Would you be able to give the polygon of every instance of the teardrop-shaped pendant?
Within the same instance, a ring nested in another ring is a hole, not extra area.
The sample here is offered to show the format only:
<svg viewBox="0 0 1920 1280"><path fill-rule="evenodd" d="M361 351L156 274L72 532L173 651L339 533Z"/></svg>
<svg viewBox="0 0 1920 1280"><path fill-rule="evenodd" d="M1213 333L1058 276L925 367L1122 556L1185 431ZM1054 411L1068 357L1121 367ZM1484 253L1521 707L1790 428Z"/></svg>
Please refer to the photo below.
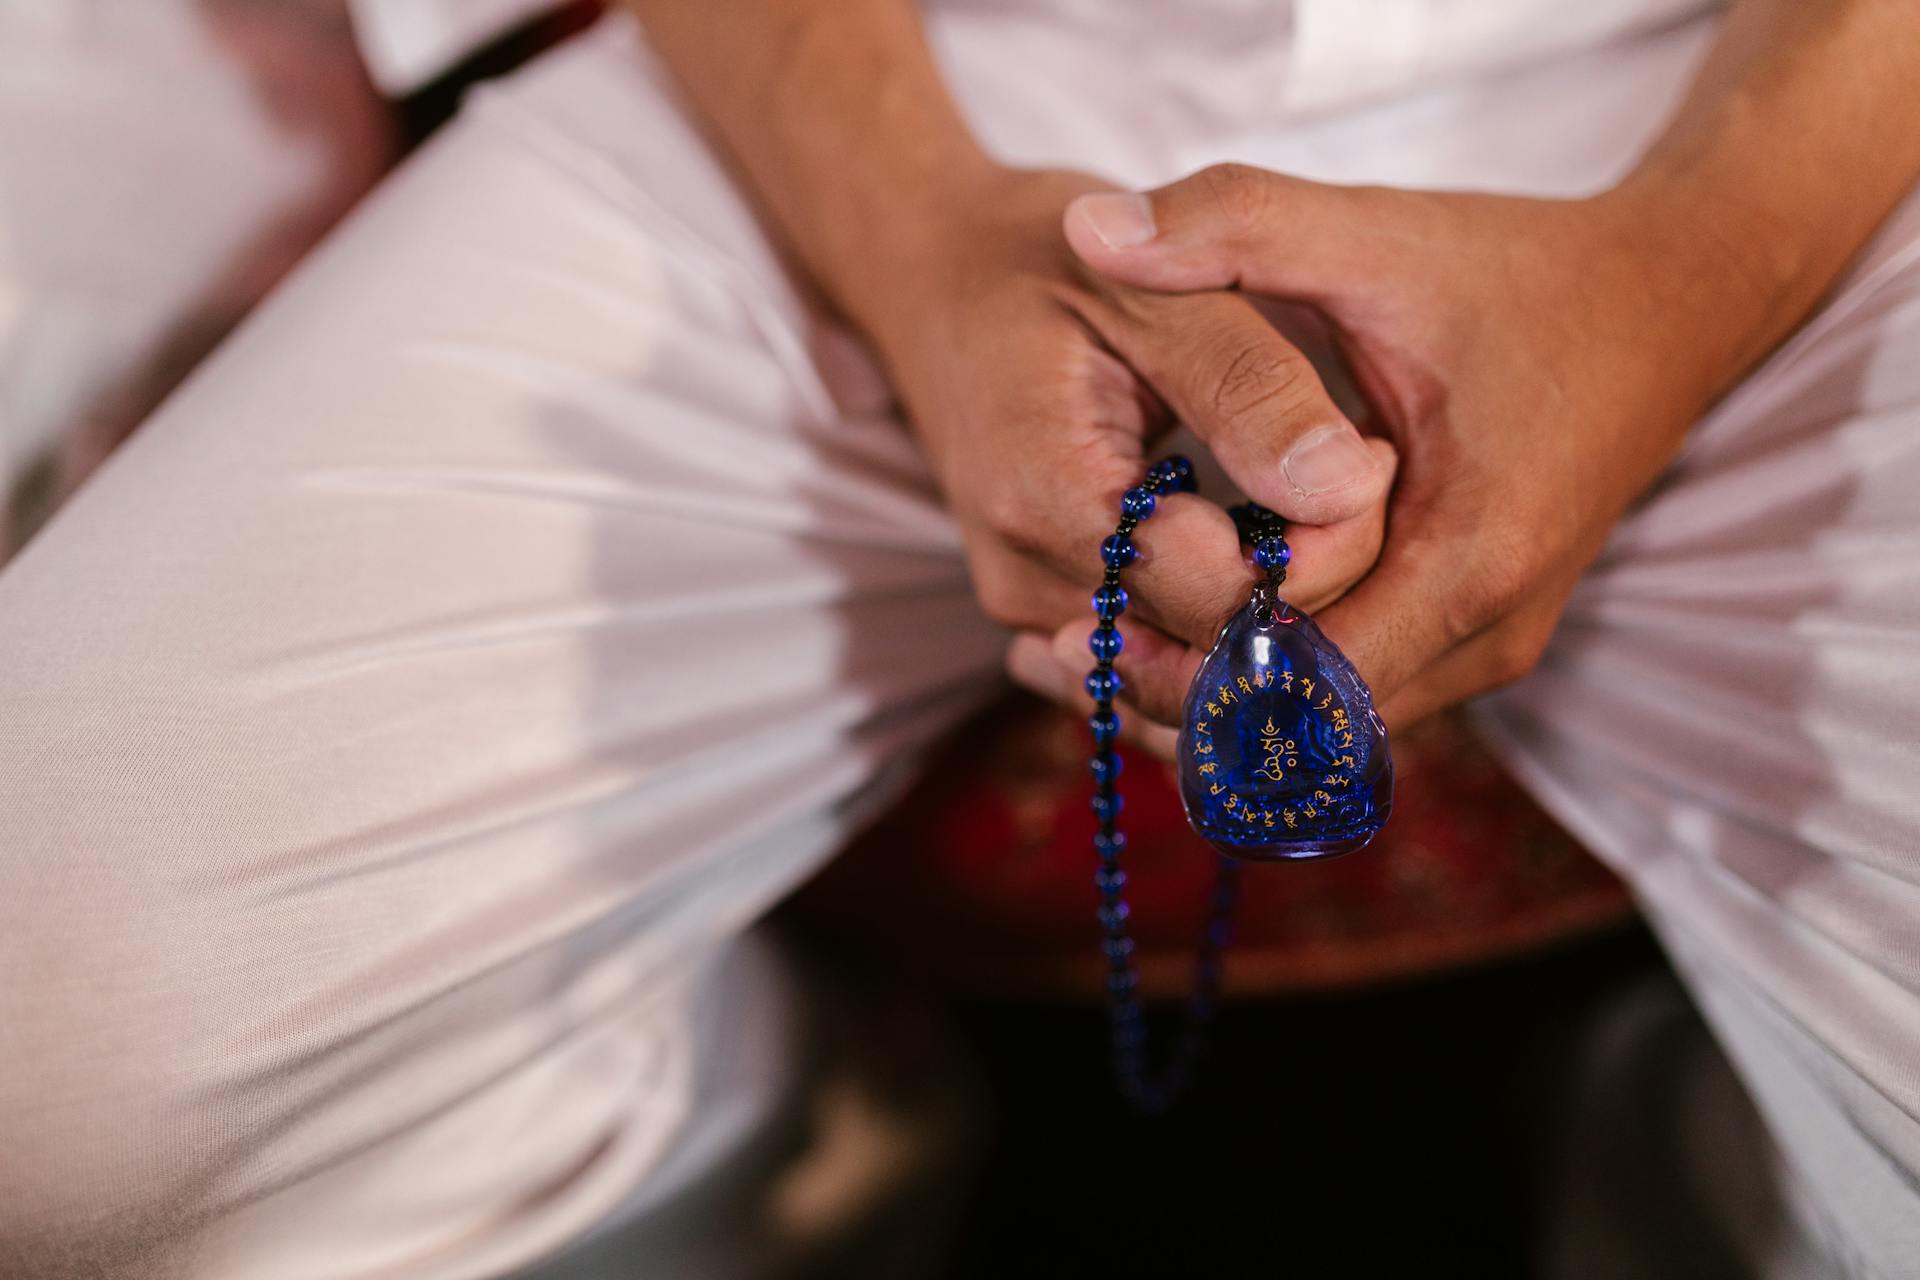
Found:
<svg viewBox="0 0 1920 1280"><path fill-rule="evenodd" d="M1231 618L1188 688L1178 749L1180 789L1190 823L1219 851L1233 858L1259 861L1328 858L1360 848L1380 830L1391 810L1393 771L1386 734L1365 683L1344 656L1309 617L1277 599L1262 582L1247 605Z"/></svg>

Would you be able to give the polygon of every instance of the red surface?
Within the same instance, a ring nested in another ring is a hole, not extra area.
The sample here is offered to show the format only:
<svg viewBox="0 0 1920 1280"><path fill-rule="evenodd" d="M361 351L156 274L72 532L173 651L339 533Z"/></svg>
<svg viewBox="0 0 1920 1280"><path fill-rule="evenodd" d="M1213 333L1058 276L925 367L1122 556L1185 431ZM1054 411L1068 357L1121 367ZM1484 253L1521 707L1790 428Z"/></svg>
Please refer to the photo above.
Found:
<svg viewBox="0 0 1920 1280"><path fill-rule="evenodd" d="M1633 907L1623 887L1517 789L1456 719L1441 717L1394 740L1397 777L1394 815L1373 846L1325 863L1248 867L1227 978L1230 993L1325 988L1415 974L1521 951L1630 919ZM1019 697L971 726L937 756L921 784L802 895L801 913L895 963L913 965L948 985L1005 994L1093 993L1098 983L1087 731L1080 719ZM1151 992L1182 990L1214 876L1213 854L1186 824L1169 765L1123 749L1127 866L1144 982Z"/></svg>

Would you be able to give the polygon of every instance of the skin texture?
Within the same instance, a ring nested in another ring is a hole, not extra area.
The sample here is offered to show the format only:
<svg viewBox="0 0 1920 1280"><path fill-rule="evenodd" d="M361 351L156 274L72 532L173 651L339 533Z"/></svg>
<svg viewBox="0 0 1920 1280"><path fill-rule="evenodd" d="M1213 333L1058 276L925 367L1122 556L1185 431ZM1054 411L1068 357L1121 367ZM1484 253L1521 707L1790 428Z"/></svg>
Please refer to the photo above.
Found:
<svg viewBox="0 0 1920 1280"><path fill-rule="evenodd" d="M1071 175L1026 174L994 206L996 217L960 239L969 249L947 261L951 279L923 294L945 301L922 312L913 326L893 329L881 349L963 531L976 590L989 614L1012 628L1053 628L1066 618L1088 618L1088 593L1103 572L1096 550L1117 519L1119 494L1144 472L1147 445L1179 419L1192 423L1230 474L1268 504L1304 521L1296 537L1307 570L1294 583L1305 606L1336 599L1376 558L1394 455L1382 441L1366 447L1327 397L1304 358L1243 299L1221 291L1166 298L1084 285L1056 230L1061 184L1084 189L1090 181ZM1222 620L1222 601L1244 600L1255 577L1223 510L1196 497L1174 496L1135 534L1141 558L1127 573L1137 651L1175 659L1211 642ZM1287 460L1297 443L1322 440L1330 434L1351 438L1360 465L1354 479L1325 490L1307 492L1289 478ZM1270 372L1291 370L1286 396L1271 396ZM1118 337L1135 355L1122 361L1109 346ZM1213 371L1224 367L1241 371L1223 382Z"/></svg>
<svg viewBox="0 0 1920 1280"><path fill-rule="evenodd" d="M1794 327L1920 172L1920 21L1907 0L1747 0L1734 6L1717 45L1667 132L1620 187L1584 201L1553 201L1326 186L1236 166L1216 167L1140 198L1086 175L1008 170L981 153L954 112L906 0L628 0L801 275L879 352L965 534L975 586L988 613L1019 632L1008 665L1022 683L1079 706L1098 545L1157 438L1177 419L1191 425L1242 489L1296 521L1290 598L1315 613L1376 689L1389 723L1403 723L1523 675L1537 659L1572 587L1625 507L1659 474L1697 417ZM1141 529L1121 669L1136 709L1171 723L1191 672L1252 579L1224 513L1197 497L1174 497ZM1247 303L1249 293L1313 309L1355 371L1385 438L1360 443L1304 358Z"/></svg>

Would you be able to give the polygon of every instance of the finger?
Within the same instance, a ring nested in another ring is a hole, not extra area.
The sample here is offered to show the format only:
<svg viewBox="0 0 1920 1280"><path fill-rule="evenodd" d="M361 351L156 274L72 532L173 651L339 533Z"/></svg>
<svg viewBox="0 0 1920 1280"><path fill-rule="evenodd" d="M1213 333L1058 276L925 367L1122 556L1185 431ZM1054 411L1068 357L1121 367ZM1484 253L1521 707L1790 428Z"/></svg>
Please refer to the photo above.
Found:
<svg viewBox="0 0 1920 1280"><path fill-rule="evenodd" d="M1091 714L1095 704L1084 688L1085 670L1091 670L1091 660L1082 669L1063 663L1053 651L1050 637L1023 631L1011 640L1005 658L1005 668L1015 683L1042 697L1081 714ZM1177 742L1177 731L1166 725L1157 724L1129 708L1121 712L1120 738L1165 759L1172 759Z"/></svg>
<svg viewBox="0 0 1920 1280"><path fill-rule="evenodd" d="M1385 538L1388 504L1375 503L1359 515L1340 522L1323 525L1294 525L1285 532L1293 553L1281 595L1298 608L1314 614L1328 607L1364 578L1377 562ZM1388 441L1367 437L1367 446L1376 452L1391 481L1398 464L1398 453Z"/></svg>
<svg viewBox="0 0 1920 1280"><path fill-rule="evenodd" d="M1251 566L1231 517L1216 504L1194 495L1175 494L1159 497L1152 516L1138 525L1132 536L1136 557L1121 577L1129 598L1129 616L1203 651L1210 648L1230 615L1245 604L1260 573ZM1377 504L1352 519L1322 526L1296 525L1288 535L1294 550L1285 596L1301 608L1316 610L1340 596L1370 568L1379 552L1385 524L1385 507ZM1101 503L1113 513L1086 516L1080 533L1065 538L1076 551L1062 553L1063 572L1092 583L1105 571L1097 549L1112 528L1105 521L1119 518L1118 493ZM1086 592L1079 593L1065 611L1009 623L1021 629L1050 631L1088 609ZM1395 456L1386 442L1370 442L1391 479Z"/></svg>
<svg viewBox="0 0 1920 1280"><path fill-rule="evenodd" d="M1090 604L1086 589L1042 564L986 539L973 539L968 546L968 570L980 607L994 622L1013 630L1052 630L1069 618L1086 614Z"/></svg>
<svg viewBox="0 0 1920 1280"><path fill-rule="evenodd" d="M1179 738L1177 728L1156 723L1141 717L1123 717L1120 737L1161 760L1170 762L1176 758Z"/></svg>
<svg viewBox="0 0 1920 1280"><path fill-rule="evenodd" d="M1129 574L1143 602L1115 623L1123 642L1116 668L1127 683L1126 698L1155 720L1171 725L1179 722L1188 685L1226 620L1246 603L1256 573L1250 567L1222 578L1220 585L1195 592L1191 575L1180 573L1177 560L1161 560L1161 574L1149 574L1142 564ZM1294 537L1295 555L1283 594L1290 603L1309 612L1317 612L1357 583L1376 560L1384 534L1384 508L1379 508L1336 525L1300 527ZM1092 619L1075 618L1062 625L1053 636L1053 654L1067 668L1092 661L1087 641L1097 625ZM1174 614L1184 634L1178 636L1150 623L1154 617ZM1148 561L1167 552L1166 544L1155 541L1147 554ZM1170 604L1168 595L1181 592Z"/></svg>
<svg viewBox="0 0 1920 1280"><path fill-rule="evenodd" d="M1186 691L1204 659L1205 649L1194 648L1147 626L1131 623L1118 624L1123 647L1114 665L1124 683L1122 701L1148 719L1166 726L1177 726L1181 719ZM1066 669L1090 663L1089 628L1075 621L1060 628L1052 637L1051 652L1056 662Z"/></svg>
<svg viewBox="0 0 1920 1280"><path fill-rule="evenodd" d="M1485 628L1498 611L1484 606L1484 596L1464 577L1442 543L1429 542L1389 543L1376 568L1341 599L1315 618L1323 631L1338 645L1369 685L1378 706L1392 705L1424 672ZM1416 711L1421 702L1410 697L1407 709Z"/></svg>
<svg viewBox="0 0 1920 1280"><path fill-rule="evenodd" d="M1408 570L1390 571L1384 567L1315 619L1322 629L1346 655L1373 692L1377 705L1393 699L1424 667L1451 649L1454 641L1428 616L1440 607L1439 591Z"/></svg>
<svg viewBox="0 0 1920 1280"><path fill-rule="evenodd" d="M1397 688L1392 695L1376 702L1376 709L1391 732L1397 733L1435 714L1466 701L1494 686L1485 668L1486 657L1474 651L1476 646L1470 642L1441 656L1436 663Z"/></svg>
<svg viewBox="0 0 1920 1280"><path fill-rule="evenodd" d="M1081 315L1205 442L1225 471L1249 497L1295 522L1319 525L1352 519L1385 502L1393 470L1333 402L1309 360L1245 299L1223 294L1165 296L1123 290L1084 299Z"/></svg>
<svg viewBox="0 0 1920 1280"><path fill-rule="evenodd" d="M1067 241L1081 260L1101 275L1142 288L1174 292L1234 288L1306 301L1319 301L1346 282L1396 269L1400 249L1397 240L1373 230L1378 221L1364 216L1367 201L1380 199L1378 192L1311 182L1244 165L1226 164L1206 168L1150 193L1094 193L1070 202L1062 219Z"/></svg>
<svg viewBox="0 0 1920 1280"><path fill-rule="evenodd" d="M1126 564L1123 580L1134 615L1192 644L1210 643L1222 620L1247 596L1256 575L1244 556L1232 519L1218 505L1190 495L1163 495L1157 499L1153 515L1139 524L1130 536L1135 557ZM1021 530L1011 517L1001 522L1001 538L1040 563L1043 570L1085 585L1076 595L1073 610L1019 624L1022 629L1052 631L1076 614L1087 616L1090 592L1106 573L1101 547L1121 519L1121 494L1144 478L1144 464L1128 462L1124 480L1112 483L1093 500L1033 502L1035 524L1045 521L1045 527Z"/></svg>
<svg viewBox="0 0 1920 1280"><path fill-rule="evenodd" d="M1246 601L1258 576L1245 554L1233 521L1221 507L1198 496L1179 494L1159 497L1154 515L1140 524L1132 535L1138 556L1120 578L1129 595L1128 620L1145 624L1186 645L1205 649L1211 646L1225 620Z"/></svg>
<svg viewBox="0 0 1920 1280"><path fill-rule="evenodd" d="M1543 602L1497 621L1425 666L1378 708L1391 729L1405 726L1526 677L1534 670L1556 626L1564 596L1547 595Z"/></svg>

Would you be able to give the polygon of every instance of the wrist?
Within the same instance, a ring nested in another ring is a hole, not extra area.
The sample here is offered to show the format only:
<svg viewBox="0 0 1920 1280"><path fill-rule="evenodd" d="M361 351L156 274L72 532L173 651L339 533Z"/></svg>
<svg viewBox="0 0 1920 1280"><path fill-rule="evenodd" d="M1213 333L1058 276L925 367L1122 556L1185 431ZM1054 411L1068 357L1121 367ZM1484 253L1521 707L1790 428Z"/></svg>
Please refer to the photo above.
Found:
<svg viewBox="0 0 1920 1280"><path fill-rule="evenodd" d="M1678 359L1705 405L1723 394L1790 332L1828 282L1809 259L1803 238L1793 226L1741 192L1741 186L1701 173L1645 164L1616 187L1589 200L1617 253L1622 254L1650 308L1646 328L1651 340L1673 344L1662 353L1665 359Z"/></svg>
<svg viewBox="0 0 1920 1280"><path fill-rule="evenodd" d="M913 313L928 294L943 288L960 270L957 263L976 247L983 212L994 201L991 193L1007 180L1010 171L981 154L944 165L937 179L908 181L895 179L874 187L857 210L840 218L828 234L833 244L815 263L817 284L847 319L873 339Z"/></svg>
<svg viewBox="0 0 1920 1280"><path fill-rule="evenodd" d="M835 301L891 366L929 345L941 346L939 330L959 303L993 281L1025 276L1034 280L1065 280L1075 270L1059 224L1065 207L1077 195L1111 185L1081 173L1055 170L1029 170L991 164L969 171L889 210L888 218L898 229L869 238L838 279L824 283Z"/></svg>

